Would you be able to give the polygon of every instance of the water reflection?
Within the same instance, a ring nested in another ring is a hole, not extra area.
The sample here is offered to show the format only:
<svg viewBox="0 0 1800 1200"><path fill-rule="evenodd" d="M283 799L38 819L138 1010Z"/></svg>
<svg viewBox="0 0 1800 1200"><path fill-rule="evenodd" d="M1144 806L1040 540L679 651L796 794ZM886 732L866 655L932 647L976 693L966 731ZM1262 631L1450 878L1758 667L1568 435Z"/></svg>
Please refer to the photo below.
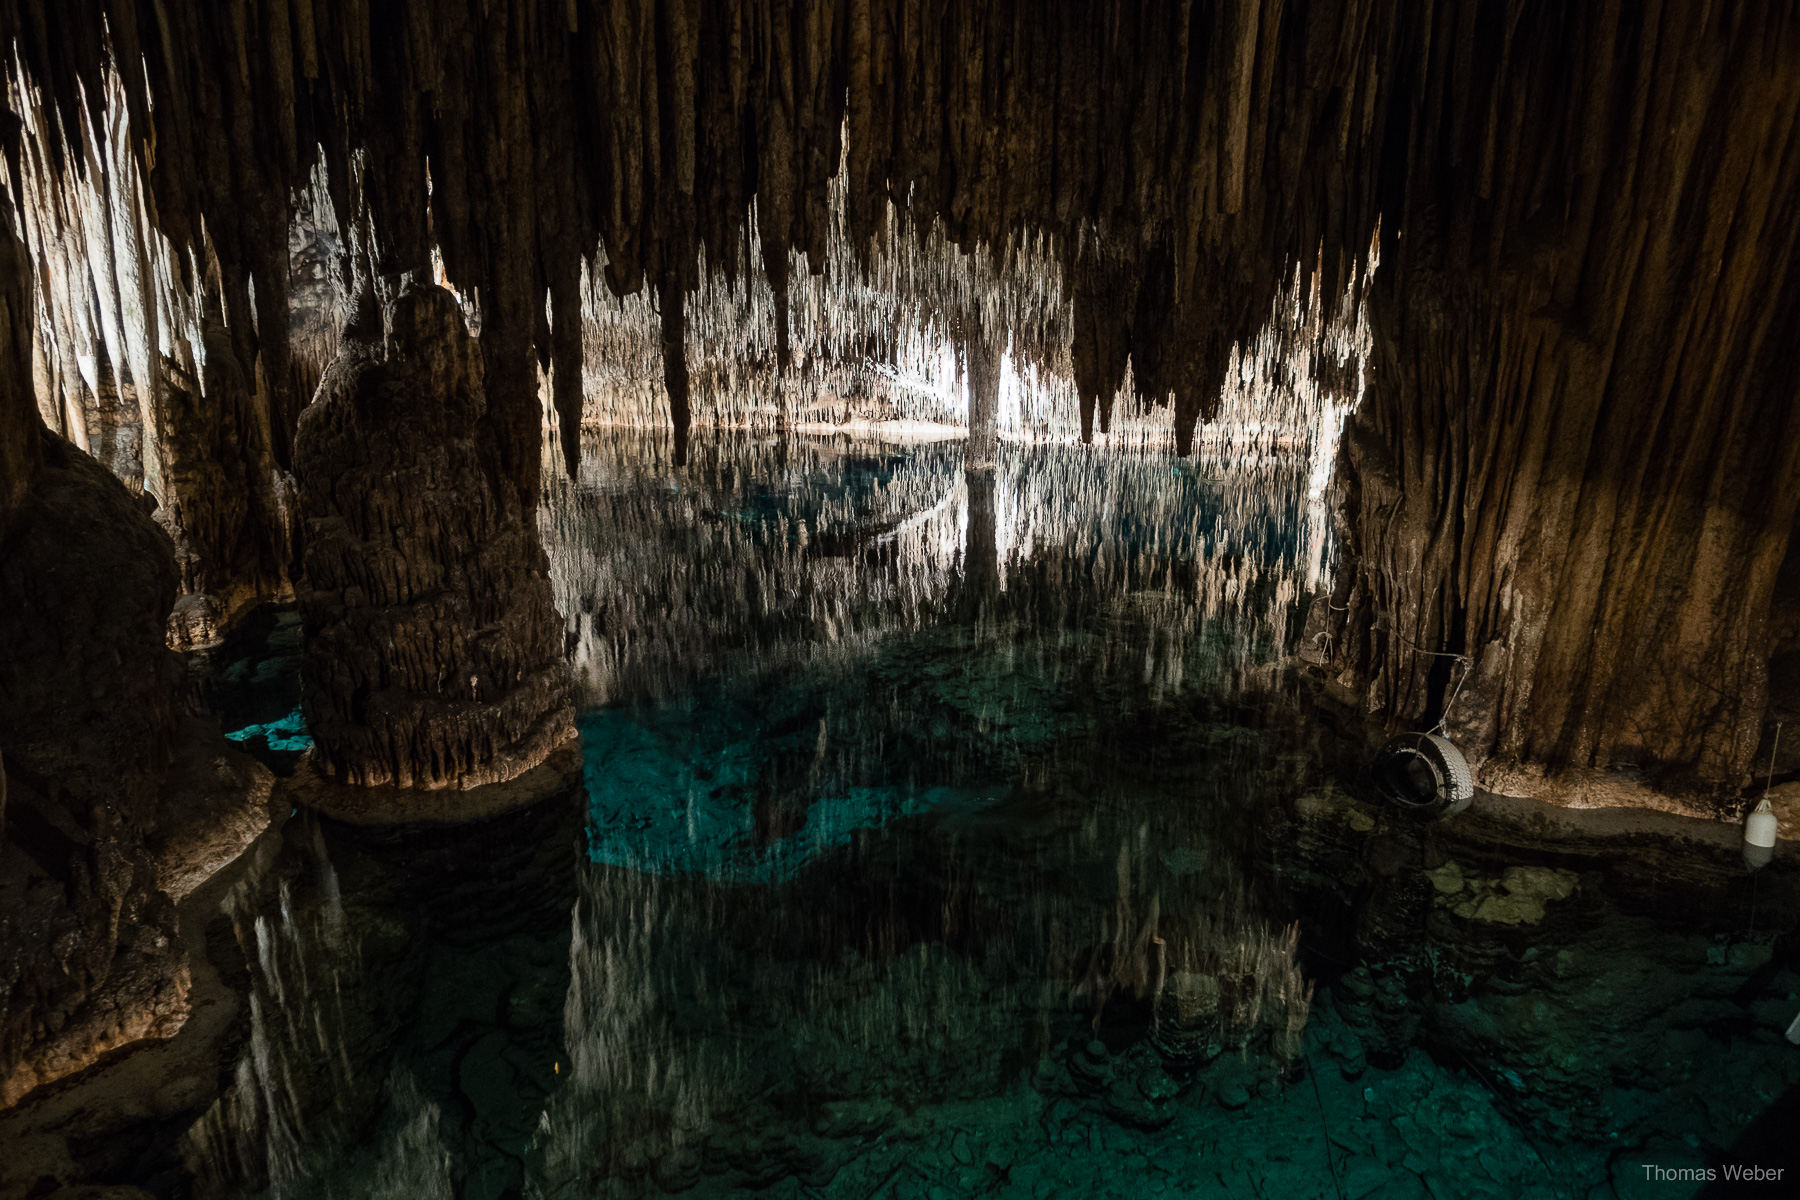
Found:
<svg viewBox="0 0 1800 1200"><path fill-rule="evenodd" d="M1311 995L1294 962L1295 934L1267 915L1271 899L1248 867L1261 793L1297 782L1255 715L1276 690L1268 666L1287 644L1315 544L1302 464L1259 462L1210 476L1156 455L1006 446L996 472L964 473L958 446L774 437L715 442L680 473L659 466L656 441L621 433L589 447L581 475L546 505L560 599L595 708L586 716L590 829L566 1023L573 1073L551 1101L542 1135L546 1194L798 1186L857 1196L936 1180L919 1156L953 1110L998 1159L949 1149L952 1194L1054 1184L1007 1129L1037 1130L1048 1106L1106 1113L1131 1137L1169 1126L1192 1076L1226 1057L1234 1089L1269 1087L1292 1070Z"/></svg>
<svg viewBox="0 0 1800 1200"><path fill-rule="evenodd" d="M1769 961L1766 946L1715 946L1619 911L1590 866L1516 866L1345 800L1323 729L1276 665L1297 634L1298 606L1328 556L1303 461L1260 460L1195 469L1157 455L1005 446L995 473L965 474L957 445L747 435L696 439L689 467L672 470L656 437L618 430L589 442L578 478L551 483L542 518L572 655L588 691L583 794L479 828L381 839L300 819L229 909L251 1016L233 1088L188 1140L200 1195L545 1197L1334 1195L1580 1196L1615 1175L1620 1130L1672 1161L1734 1138L1756 1106L1718 1107L1738 1072L1772 1098L1787 1080L1756 1032L1662 1033L1679 992L1726 994ZM1595 1040L1610 1024L1603 996L1637 995L1647 1047ZM1687 1075L1653 1073L1665 1045L1682 1047Z"/></svg>
<svg viewBox="0 0 1800 1200"><path fill-rule="evenodd" d="M530 1144L565 1059L561 1009L570 984L570 911L575 901L581 802L572 795L476 826L385 834L349 829L297 813L232 893L209 939L213 957L250 1002L234 1077L219 1100L183 1138L182 1150L199 1197L433 1197L514 1195L541 1171Z"/></svg>
<svg viewBox="0 0 1800 1200"><path fill-rule="evenodd" d="M587 441L579 479L548 482L542 524L574 661L595 705L676 695L700 679L799 662L818 668L871 643L945 625L956 594L983 588L1004 594L1001 616L1052 637L1116 639L1111 628L1123 622L1155 635L1146 671L1177 688L1184 658L1210 637L1212 668L1200 687L1234 689L1268 663L1288 637L1294 606L1326 569L1327 534L1324 508L1307 491L1307 463L1270 454L1191 462L1139 451L1105 453L1067 446L1004 446L997 473L964 475L958 443L893 443L845 438L728 434L695 446L687 468L669 467L664 436L621 429Z"/></svg>

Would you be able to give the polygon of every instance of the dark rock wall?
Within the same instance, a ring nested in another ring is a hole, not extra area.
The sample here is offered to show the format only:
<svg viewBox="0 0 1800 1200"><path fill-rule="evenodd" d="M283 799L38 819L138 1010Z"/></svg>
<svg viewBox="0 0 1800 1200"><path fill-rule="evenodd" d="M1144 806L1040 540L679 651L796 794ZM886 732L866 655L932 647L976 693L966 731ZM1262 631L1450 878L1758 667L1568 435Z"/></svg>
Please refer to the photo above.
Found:
<svg viewBox="0 0 1800 1200"><path fill-rule="evenodd" d="M175 595L175 573L169 541L123 484L92 459L40 427L42 466L0 552L0 606L8 627L0 646L0 748L6 779L5 833L0 854L0 1105L135 1038L168 1035L185 1019L186 969L173 945L174 908L163 892L145 844L156 824L159 793L174 738L180 666L164 645L164 622Z"/></svg>
<svg viewBox="0 0 1800 1200"><path fill-rule="evenodd" d="M1442 18L1433 56L1411 65L1391 118L1383 211L1383 262L1369 298L1375 341L1367 399L1351 421L1342 456L1347 563L1334 604L1341 676L1375 710L1404 722L1434 722L1453 697L1449 728L1498 789L1528 793L1539 784L1522 764L1628 769L1628 778L1663 789L1729 797L1745 784L1763 732L1772 599L1800 497L1800 283L1792 212L1800 210L1800 29L1750 14L1627 8L1585 11L1562 26Z"/></svg>
<svg viewBox="0 0 1800 1200"><path fill-rule="evenodd" d="M182 716L183 667L164 640L179 577L171 541L136 494L93 458L42 427L30 386L30 282L22 243L0 230L0 528L0 843L0 1107L139 1038L171 1036L186 1019L189 979L172 901L222 865L268 822L269 774L224 743L214 726Z"/></svg>
<svg viewBox="0 0 1800 1200"><path fill-rule="evenodd" d="M41 425L33 395L31 315L32 311L29 266L25 245L12 233L10 215L0 216L0 546L4 545L13 520L27 496L41 461ZM4 806L0 803L0 820L4 820Z"/></svg>
<svg viewBox="0 0 1800 1200"><path fill-rule="evenodd" d="M562 625L552 603L548 570L528 502L497 456L479 349L448 290L427 286L405 289L378 319L371 304L351 328L302 420L294 457L306 515L305 579L300 594L304 633L303 702L318 766L339 783L412 787L473 786L517 777L574 734L571 685L562 661Z"/></svg>

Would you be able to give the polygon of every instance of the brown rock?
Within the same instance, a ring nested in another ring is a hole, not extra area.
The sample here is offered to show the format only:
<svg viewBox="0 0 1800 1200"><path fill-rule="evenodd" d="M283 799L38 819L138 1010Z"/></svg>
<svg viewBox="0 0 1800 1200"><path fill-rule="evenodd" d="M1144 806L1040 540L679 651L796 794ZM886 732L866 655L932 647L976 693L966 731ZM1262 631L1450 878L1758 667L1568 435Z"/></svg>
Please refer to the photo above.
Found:
<svg viewBox="0 0 1800 1200"><path fill-rule="evenodd" d="M161 815L148 845L161 889L175 902L183 901L196 887L239 856L270 824L273 777L267 768L213 733L203 721L189 720L177 743L177 752L163 783Z"/></svg>
<svg viewBox="0 0 1800 1200"><path fill-rule="evenodd" d="M302 419L294 457L306 515L306 585L299 591L306 644L302 670L304 710L316 744L312 761L319 774L341 783L409 788L473 787L520 776L574 735L572 689L561 655L561 624L552 604L548 568L529 510L495 453L487 425L482 358L449 291L409 286L376 321L372 302L351 329Z"/></svg>
<svg viewBox="0 0 1800 1200"><path fill-rule="evenodd" d="M176 728L172 703L180 669L163 643L164 621L174 596L175 575L168 541L121 482L67 442L41 431L43 465L0 554L0 611L7 614L7 636L0 640L0 739L7 785L5 834L0 859L0 1105L11 1103L33 1087L86 1066L106 1051L140 1038L169 1035L186 1016L186 968L174 943L174 915L146 849Z"/></svg>
<svg viewBox="0 0 1800 1200"><path fill-rule="evenodd" d="M41 423L37 414L32 371L32 306L29 260L23 243L12 235L9 219L0 224L0 546L4 543L14 513L19 509L35 476L41 456Z"/></svg>

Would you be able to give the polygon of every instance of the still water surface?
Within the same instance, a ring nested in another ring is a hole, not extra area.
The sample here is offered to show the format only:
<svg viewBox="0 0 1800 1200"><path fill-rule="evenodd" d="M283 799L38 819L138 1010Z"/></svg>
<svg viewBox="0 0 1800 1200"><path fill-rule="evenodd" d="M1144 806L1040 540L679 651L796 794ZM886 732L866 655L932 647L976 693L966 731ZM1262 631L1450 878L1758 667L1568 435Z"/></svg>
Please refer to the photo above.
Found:
<svg viewBox="0 0 1800 1200"><path fill-rule="evenodd" d="M589 438L579 479L550 482L542 519L572 660L587 694L583 794L474 828L389 839L296 818L229 903L249 964L250 1026L230 1093L187 1142L202 1194L310 1197L698 1197L1575 1196L1632 1194L1620 1138L1667 1165L1702 1164L1796 1078L1762 1028L1685 1043L1688 1108L1613 1114L1606 1096L1560 1124L1505 1054L1426 1053L1432 1034L1382 1008L1409 1003L1343 957L1372 918L1343 908L1327 876L1374 819L1352 801L1289 660L1308 596L1331 570L1324 509L1307 491L1309 465L1266 458L1194 464L1140 451L1008 446L995 476L964 476L960 445L721 435L674 470L656 439L623 430ZM1478 879L1472 866L1444 902L1569 905L1574 872ZM1691 985L1708 996L1735 989L1768 955L1713 939ZM1562 953L1613 955L1592 973L1663 971L1640 944L1564 931ZM1505 999L1530 1001L1531 932L1521 925L1519 984ZM1417 1030L1417 1043L1379 1039L1374 1028ZM1290 812L1327 813L1298 834Z"/></svg>

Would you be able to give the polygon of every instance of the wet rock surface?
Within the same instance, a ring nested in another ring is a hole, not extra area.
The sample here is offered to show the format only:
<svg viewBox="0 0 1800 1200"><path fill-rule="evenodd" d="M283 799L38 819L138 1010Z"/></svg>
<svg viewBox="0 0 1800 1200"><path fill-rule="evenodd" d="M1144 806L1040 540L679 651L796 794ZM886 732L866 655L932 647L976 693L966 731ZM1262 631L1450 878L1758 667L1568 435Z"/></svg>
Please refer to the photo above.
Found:
<svg viewBox="0 0 1800 1200"><path fill-rule="evenodd" d="M579 806L567 790L560 797L485 821L438 829L365 829L338 825L301 811L271 848L269 865L227 899L215 936L215 954L249 1002L234 1056L236 1067L204 1112L179 1132L179 1151L195 1196L222 1197L264 1192L307 1194L347 1147L361 1195L514 1196L534 1158L531 1144L545 1100L569 1070L561 1032L568 981L573 852Z"/></svg>
<svg viewBox="0 0 1800 1200"><path fill-rule="evenodd" d="M520 776L573 735L573 706L545 561L530 514L530 498L496 458L488 425L480 353L448 291L416 286L399 295L384 314L352 327L303 418L294 456L306 511L305 584L299 597L306 643L302 667L303 705L319 774L340 783L408 788L472 787Z"/></svg>
<svg viewBox="0 0 1800 1200"><path fill-rule="evenodd" d="M164 644L164 623L174 598L176 576L169 541L123 484L85 454L40 429L42 465L0 551L0 603L11 625L0 654L0 754L6 784L0 924L0 1103L12 1103L38 1085L62 1078L139 1039L170 1036L187 1019L188 972L171 902L240 851L267 822L268 773L221 741L213 724L183 716L180 663Z"/></svg>
<svg viewBox="0 0 1800 1200"><path fill-rule="evenodd" d="M186 1016L186 970L176 949L174 909L160 888L147 840L156 827L160 787L176 737L178 664L163 644L162 622L174 598L174 571L168 541L116 477L61 439L43 433L43 465L0 553L0 609L7 613L8 635L0 645L0 720L6 789L1 952L0 1102L11 1103L40 1083L60 1078L133 1039L171 1034Z"/></svg>
<svg viewBox="0 0 1800 1200"><path fill-rule="evenodd" d="M1322 903L1316 884L1331 874L1360 915L1320 943L1335 960L1362 963L1332 983L1333 1008L1372 1062L1394 1063L1417 1047L1480 1074L1515 1118L1546 1136L1629 1146L1670 1145L1691 1157L1724 1154L1746 1118L1800 1083L1800 1064L1781 1037L1800 1005L1792 932L1800 915L1800 887L1790 858L1752 877L1735 854L1735 829L1721 836L1705 822L1651 814L1672 828L1652 837L1636 822L1480 796L1466 816L1421 829L1397 814L1328 792L1305 797L1298 807L1303 845L1317 846L1307 828L1337 827L1336 859L1297 862L1294 882Z"/></svg>

